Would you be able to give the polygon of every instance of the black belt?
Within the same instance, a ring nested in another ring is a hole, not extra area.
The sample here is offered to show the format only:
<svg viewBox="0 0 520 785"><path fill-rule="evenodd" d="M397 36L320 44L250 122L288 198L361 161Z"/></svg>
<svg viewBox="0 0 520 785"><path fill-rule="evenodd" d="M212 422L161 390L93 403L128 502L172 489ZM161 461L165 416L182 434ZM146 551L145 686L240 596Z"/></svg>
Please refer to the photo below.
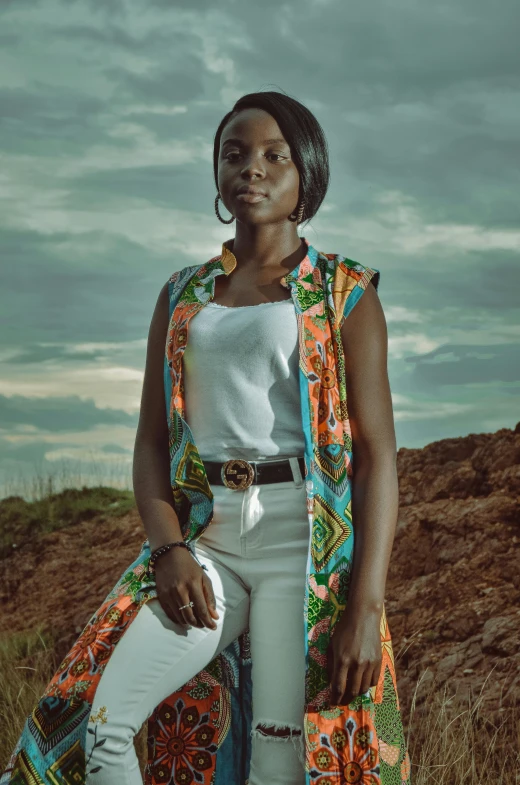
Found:
<svg viewBox="0 0 520 785"><path fill-rule="evenodd" d="M220 484L234 490L243 490L253 484L259 484L289 481L293 479L293 475L289 459L284 459L269 461L251 462L241 459L232 459L225 462L209 461L203 461L209 483ZM305 476L305 463L303 457L298 457L298 462L303 480Z"/></svg>

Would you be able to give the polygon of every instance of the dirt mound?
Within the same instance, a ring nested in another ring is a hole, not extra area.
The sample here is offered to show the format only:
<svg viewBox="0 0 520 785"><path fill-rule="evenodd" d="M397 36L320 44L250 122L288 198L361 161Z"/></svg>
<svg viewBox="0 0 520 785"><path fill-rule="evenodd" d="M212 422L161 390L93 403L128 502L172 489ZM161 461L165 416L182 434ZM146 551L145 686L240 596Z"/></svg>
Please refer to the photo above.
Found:
<svg viewBox="0 0 520 785"><path fill-rule="evenodd" d="M515 428L434 442L421 449L399 449L398 456L400 503L397 530L387 584L386 607L395 650L401 699L408 703L412 690L421 674L441 685L449 681L450 691L481 693L482 700L493 710L518 704L520 696L520 530L520 422Z"/></svg>

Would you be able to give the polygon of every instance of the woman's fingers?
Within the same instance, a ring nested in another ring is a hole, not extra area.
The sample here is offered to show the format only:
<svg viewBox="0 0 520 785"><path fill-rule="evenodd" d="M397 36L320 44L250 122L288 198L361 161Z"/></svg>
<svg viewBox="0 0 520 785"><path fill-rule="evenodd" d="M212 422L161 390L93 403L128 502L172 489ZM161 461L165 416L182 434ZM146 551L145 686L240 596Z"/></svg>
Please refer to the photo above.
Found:
<svg viewBox="0 0 520 785"><path fill-rule="evenodd" d="M346 686L349 673L348 665L342 661L336 663L333 671L333 675L331 683L331 701L333 705L338 705L338 701L340 701L346 689Z"/></svg>
<svg viewBox="0 0 520 785"><path fill-rule="evenodd" d="M192 589L191 597L195 604L194 610L195 614L202 623L202 625L212 629L216 629L216 625L210 615L202 582L201 583L193 586Z"/></svg>
<svg viewBox="0 0 520 785"><path fill-rule="evenodd" d="M182 623L193 626L198 626L198 623L194 613L194 608L188 604L194 599L191 595L191 589L185 588L180 593L179 612L182 618ZM182 606L188 606L186 607L180 607Z"/></svg>
<svg viewBox="0 0 520 785"><path fill-rule="evenodd" d="M185 623L192 626L201 627L205 626L211 629L216 629L216 625L211 616L203 587L201 583L193 583L184 589L180 594L181 598L185 598L178 604L183 605L188 604L191 600L194 604L193 607L182 608L180 612Z"/></svg>
<svg viewBox="0 0 520 785"><path fill-rule="evenodd" d="M216 619L220 618L217 610L216 609L216 602L211 580L205 573L203 576L203 590L205 595L206 601L210 614Z"/></svg>

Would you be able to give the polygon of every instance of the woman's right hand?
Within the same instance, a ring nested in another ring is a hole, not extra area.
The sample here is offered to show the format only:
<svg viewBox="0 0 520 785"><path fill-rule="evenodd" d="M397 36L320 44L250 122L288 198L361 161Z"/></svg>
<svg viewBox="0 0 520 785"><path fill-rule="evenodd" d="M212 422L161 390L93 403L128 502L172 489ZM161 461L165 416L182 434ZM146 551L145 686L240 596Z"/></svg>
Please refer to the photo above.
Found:
<svg viewBox="0 0 520 785"><path fill-rule="evenodd" d="M213 619L219 619L212 584L210 578L187 549L176 547L171 549L159 558L155 566L155 576L158 598L162 607L170 619L179 624L216 629L217 627ZM187 605L190 601L194 601L194 607L188 606L179 611L179 606Z"/></svg>

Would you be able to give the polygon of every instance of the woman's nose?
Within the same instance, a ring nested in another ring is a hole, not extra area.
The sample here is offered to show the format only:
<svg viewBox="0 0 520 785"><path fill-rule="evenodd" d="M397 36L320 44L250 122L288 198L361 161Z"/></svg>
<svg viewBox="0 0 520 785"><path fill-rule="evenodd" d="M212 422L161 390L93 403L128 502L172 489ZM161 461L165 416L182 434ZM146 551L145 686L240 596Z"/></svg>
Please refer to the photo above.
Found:
<svg viewBox="0 0 520 785"><path fill-rule="evenodd" d="M245 174L255 173L264 175L265 171L264 166L260 157L254 154L250 154L245 156L245 157L242 169L242 173Z"/></svg>

